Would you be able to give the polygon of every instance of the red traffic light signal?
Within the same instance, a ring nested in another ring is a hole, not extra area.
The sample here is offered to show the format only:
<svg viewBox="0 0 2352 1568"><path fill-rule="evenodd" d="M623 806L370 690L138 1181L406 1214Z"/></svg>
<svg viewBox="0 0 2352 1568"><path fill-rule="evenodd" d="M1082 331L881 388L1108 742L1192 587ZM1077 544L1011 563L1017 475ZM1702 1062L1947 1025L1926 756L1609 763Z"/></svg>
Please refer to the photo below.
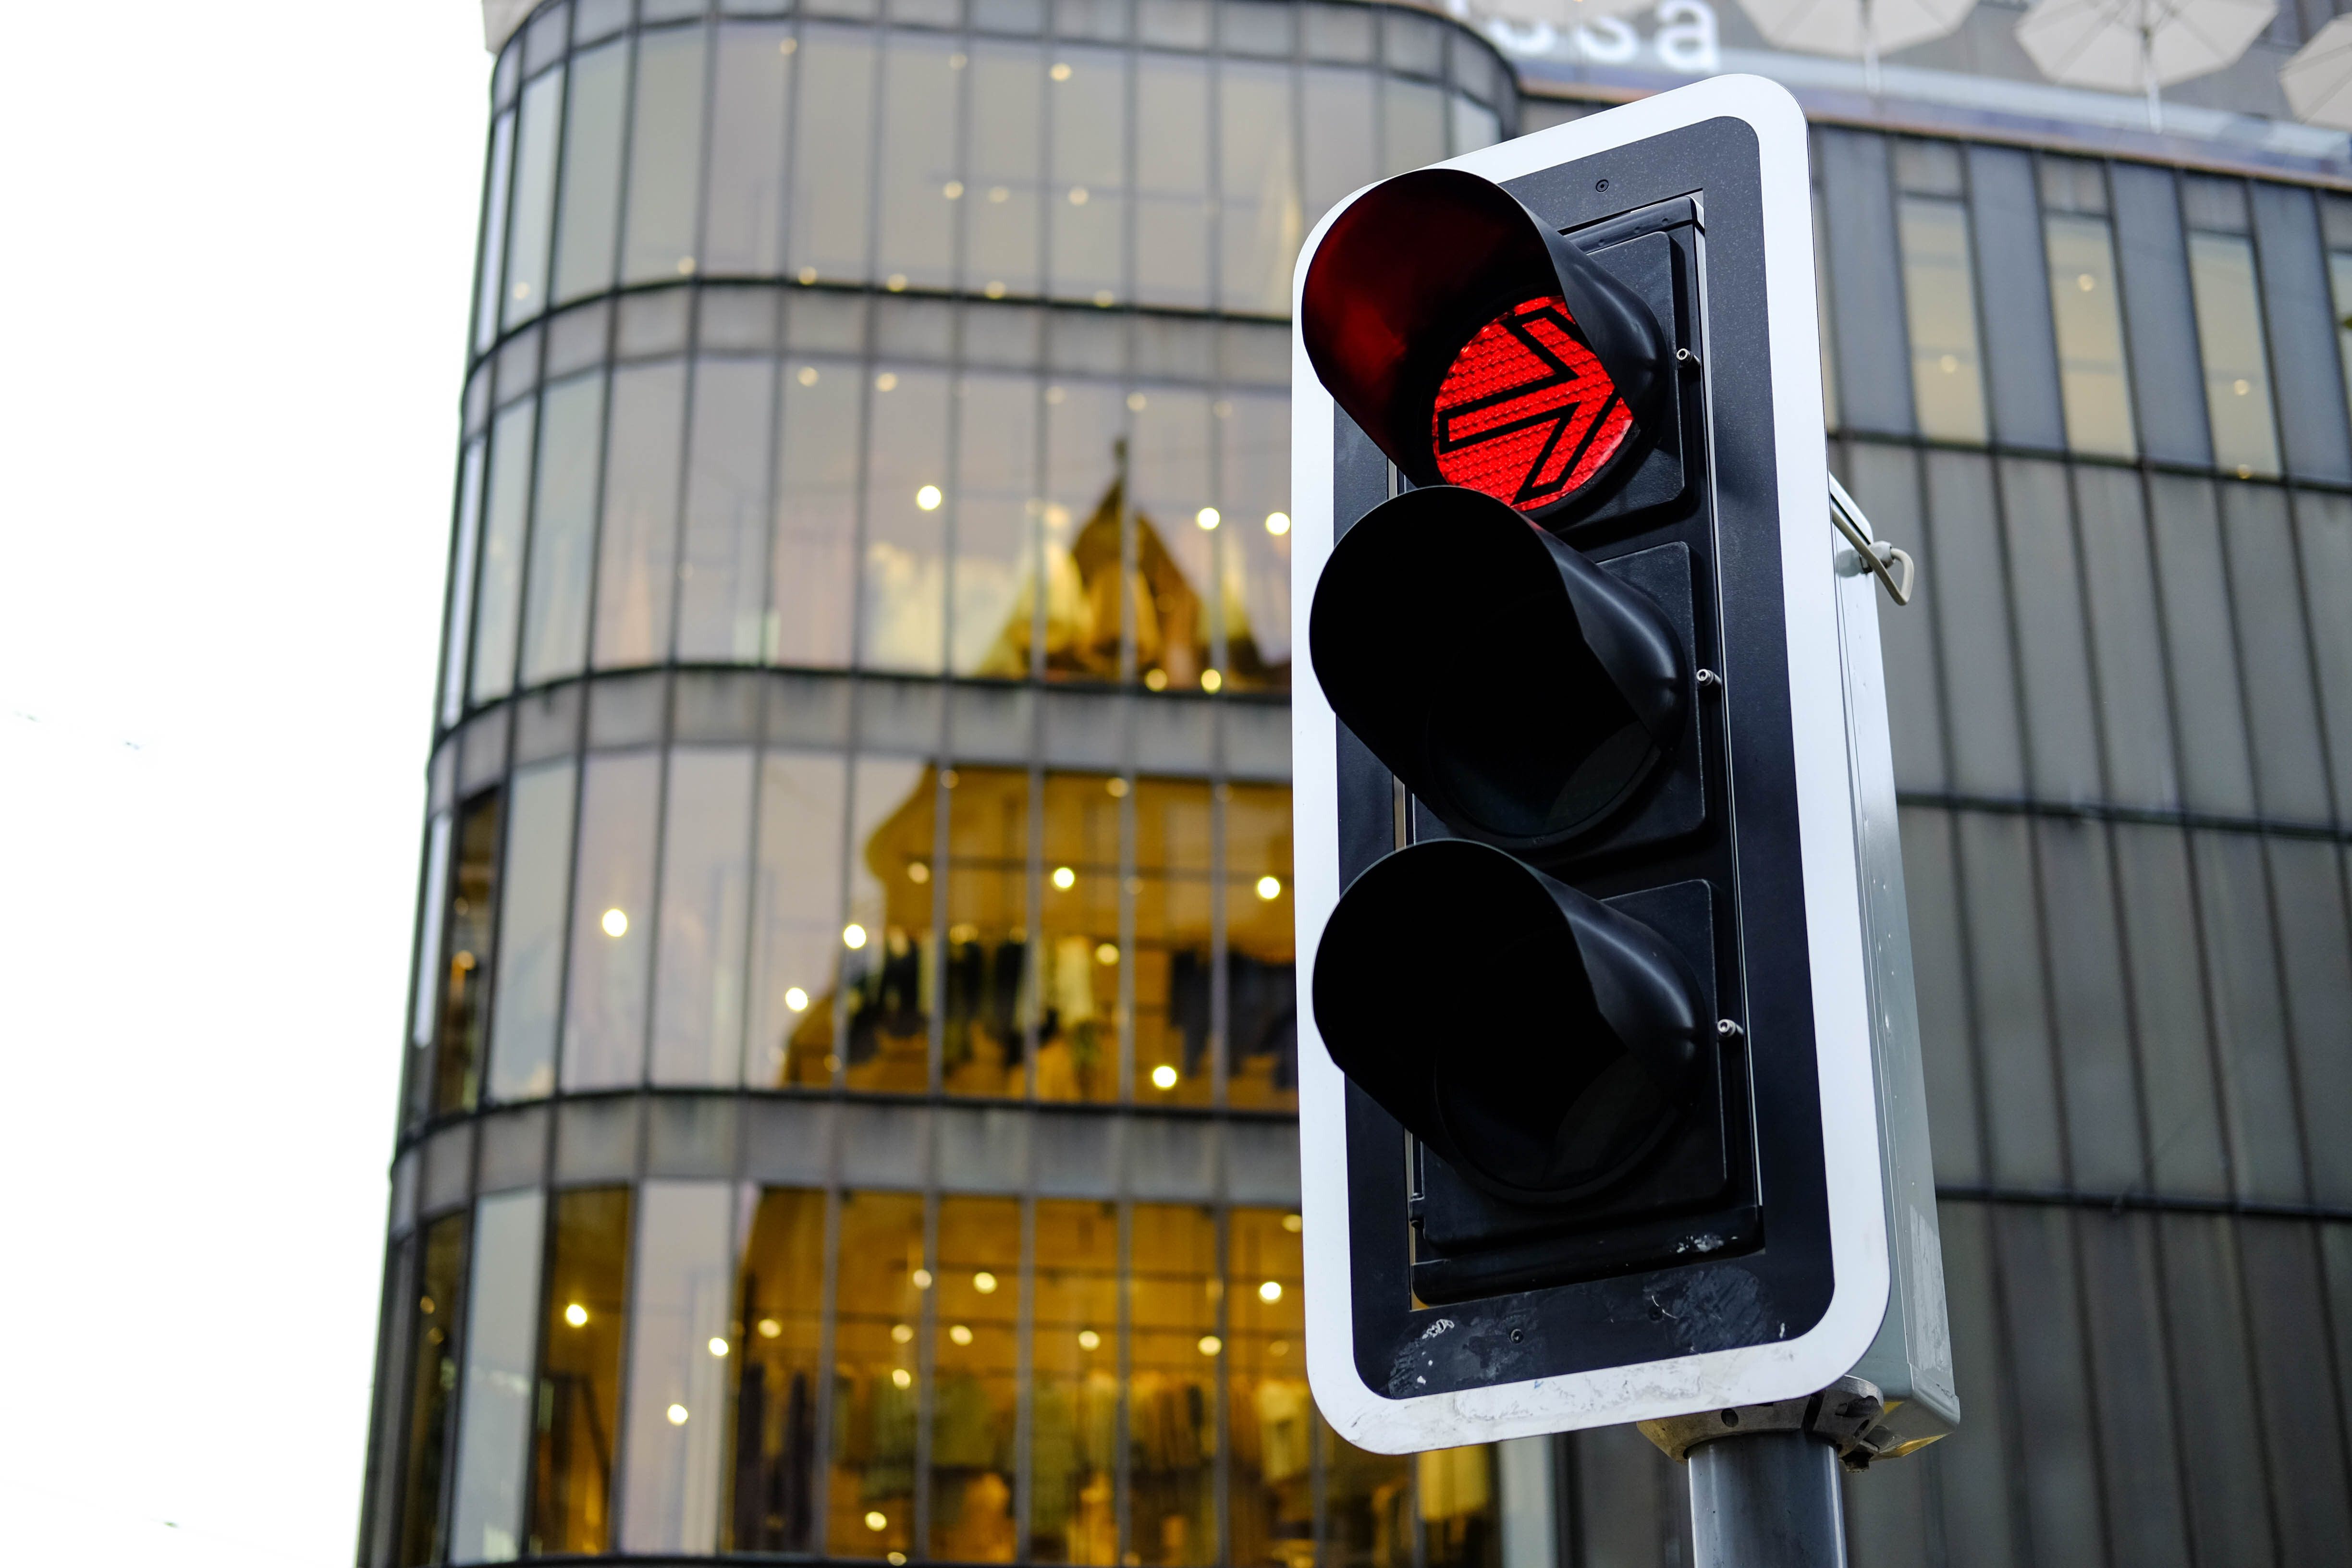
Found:
<svg viewBox="0 0 2352 1568"><path fill-rule="evenodd" d="M1368 191L1336 219L1307 269L1300 315L1302 338L1318 375L1340 406L1415 485L1455 484L1479 490L1534 517L1588 510L1658 437L1673 412L1671 350L1656 313L1640 294L1496 184L1467 173L1440 167L1401 175Z"/></svg>

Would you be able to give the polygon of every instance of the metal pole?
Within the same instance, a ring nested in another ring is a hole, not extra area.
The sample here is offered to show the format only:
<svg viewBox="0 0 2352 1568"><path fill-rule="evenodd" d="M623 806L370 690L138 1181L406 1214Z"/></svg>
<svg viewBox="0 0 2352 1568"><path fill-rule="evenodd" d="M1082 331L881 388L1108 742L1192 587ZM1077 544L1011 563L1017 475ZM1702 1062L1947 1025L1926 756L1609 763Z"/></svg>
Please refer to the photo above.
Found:
<svg viewBox="0 0 2352 1568"><path fill-rule="evenodd" d="M1874 1455L1893 1451L1895 1439L1878 1424L1885 1407L1877 1385L1850 1375L1812 1395L1640 1423L1640 1430L1666 1455L1688 1465L1696 1568L1845 1568L1840 1470L1867 1465Z"/></svg>
<svg viewBox="0 0 2352 1568"><path fill-rule="evenodd" d="M1832 1444L1799 1430L1721 1437L1690 1450L1688 1464L1696 1568L1844 1568L1846 1558L1841 1507L1839 1457Z"/></svg>

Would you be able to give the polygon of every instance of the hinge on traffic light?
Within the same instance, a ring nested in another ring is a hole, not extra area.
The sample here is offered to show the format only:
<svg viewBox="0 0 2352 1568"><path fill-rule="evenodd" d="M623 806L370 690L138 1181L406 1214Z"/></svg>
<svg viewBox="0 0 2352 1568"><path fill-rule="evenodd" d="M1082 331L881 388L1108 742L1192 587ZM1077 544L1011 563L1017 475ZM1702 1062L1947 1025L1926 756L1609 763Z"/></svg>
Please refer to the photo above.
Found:
<svg viewBox="0 0 2352 1568"><path fill-rule="evenodd" d="M1855 549L1864 568L1878 577L1898 607L1910 603L1916 563L1906 552L1874 538L1868 520L1832 473L1828 476L1832 521ZM1899 564L1901 576L1899 585L1893 572Z"/></svg>

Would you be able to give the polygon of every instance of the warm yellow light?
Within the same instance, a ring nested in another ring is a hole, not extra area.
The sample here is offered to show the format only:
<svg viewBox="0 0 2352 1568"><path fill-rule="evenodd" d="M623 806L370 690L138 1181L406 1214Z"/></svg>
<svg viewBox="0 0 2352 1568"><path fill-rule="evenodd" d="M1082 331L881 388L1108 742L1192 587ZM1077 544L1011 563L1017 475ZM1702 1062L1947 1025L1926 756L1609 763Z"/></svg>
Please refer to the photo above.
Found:
<svg viewBox="0 0 2352 1568"><path fill-rule="evenodd" d="M1257 1294L1262 1301L1271 1303L1278 1301L1283 1295L1283 1287L1279 1281L1270 1279L1263 1282L1258 1289Z"/></svg>
<svg viewBox="0 0 2352 1568"><path fill-rule="evenodd" d="M1303 1216L1297 1214L1285 1214L1282 1223L1284 1228L1287 1233L1299 1234L1303 1229Z"/></svg>
<svg viewBox="0 0 2352 1568"><path fill-rule="evenodd" d="M1148 400L1145 395L1139 392L1134 392L1127 395L1126 404L1130 412L1143 412L1148 405Z"/></svg>
<svg viewBox="0 0 2352 1568"><path fill-rule="evenodd" d="M908 280L904 273L893 273L886 279L886 286L888 290L894 292L902 291L906 289Z"/></svg>
<svg viewBox="0 0 2352 1568"><path fill-rule="evenodd" d="M1202 1335L1198 1343L1198 1349L1202 1355L1213 1357L1222 1352L1223 1342L1219 1337L1213 1334Z"/></svg>
<svg viewBox="0 0 2352 1568"><path fill-rule="evenodd" d="M1286 535L1290 531L1291 520L1286 512L1276 511L1268 514L1265 521L1265 529L1270 535L1278 536Z"/></svg>
<svg viewBox="0 0 2352 1568"><path fill-rule="evenodd" d="M967 1325L958 1324L950 1326L948 1338L958 1346L969 1346L972 1342L973 1337L972 1331Z"/></svg>
<svg viewBox="0 0 2352 1568"><path fill-rule="evenodd" d="M865 1521L869 1531L879 1532L886 1529L888 1521L886 1515L877 1510L871 1510L865 1515Z"/></svg>
<svg viewBox="0 0 2352 1568"><path fill-rule="evenodd" d="M1051 68L1050 73L1051 79L1057 82L1069 80L1072 75L1072 66L1064 62L1056 62Z"/></svg>
<svg viewBox="0 0 2352 1568"><path fill-rule="evenodd" d="M772 1318L763 1318L758 1322L757 1329L761 1337L772 1339L780 1337L782 1328L779 1321Z"/></svg>
<svg viewBox="0 0 2352 1568"><path fill-rule="evenodd" d="M919 509L927 511L935 510L942 504L943 493L937 485L926 484L919 489L915 499Z"/></svg>
<svg viewBox="0 0 2352 1568"><path fill-rule="evenodd" d="M1222 520L1221 514L1218 510L1213 507L1203 507L1196 512L1195 522L1202 531L1213 531L1219 526Z"/></svg>
<svg viewBox="0 0 2352 1568"><path fill-rule="evenodd" d="M891 1551L886 1554L886 1561L893 1568L903 1568L908 1559L903 1552Z"/></svg>
<svg viewBox="0 0 2352 1568"><path fill-rule="evenodd" d="M980 1294L992 1294L998 1289L999 1279L991 1272L983 1270L976 1273L973 1277L973 1286Z"/></svg>
<svg viewBox="0 0 2352 1568"><path fill-rule="evenodd" d="M436 1311L436 1303L430 1296L420 1297L419 1308L422 1314L430 1315Z"/></svg>
<svg viewBox="0 0 2352 1568"><path fill-rule="evenodd" d="M911 1372L905 1368L894 1368L891 1374L893 1384L902 1390L909 1388L913 1380Z"/></svg>
<svg viewBox="0 0 2352 1568"><path fill-rule="evenodd" d="M1939 365L1941 372L1948 374L1956 373L1959 364L1956 355L1946 353L1940 357Z"/></svg>
<svg viewBox="0 0 2352 1568"><path fill-rule="evenodd" d="M946 198L951 200L960 199L965 190L961 181L949 181L942 189Z"/></svg>
<svg viewBox="0 0 2352 1568"><path fill-rule="evenodd" d="M856 923L851 923L844 928L843 939L846 946L854 950L861 949L866 944L867 933L863 926Z"/></svg>
<svg viewBox="0 0 2352 1568"><path fill-rule="evenodd" d="M804 989L795 986L788 988L784 994L784 1003L788 1009L795 1013L804 1012L810 1005L810 998Z"/></svg>
<svg viewBox="0 0 2352 1568"><path fill-rule="evenodd" d="M1123 798L1129 791L1128 781L1123 778L1114 776L1107 781L1106 785L1107 792L1114 798Z"/></svg>
<svg viewBox="0 0 2352 1568"><path fill-rule="evenodd" d="M929 1289L933 1282L933 1276L928 1268L918 1268L912 1271L911 1281L918 1289Z"/></svg>
<svg viewBox="0 0 2352 1568"><path fill-rule="evenodd" d="M796 379L803 386L811 386L816 384L819 379L819 372L815 366L803 366L797 374Z"/></svg>
<svg viewBox="0 0 2352 1568"><path fill-rule="evenodd" d="M2076 281L2078 289L2084 292L2092 291L2095 286L2093 275L2087 273L2078 274Z"/></svg>
<svg viewBox="0 0 2352 1568"><path fill-rule="evenodd" d="M1119 960L1119 951L1115 943L1106 942L1098 944L1095 952L1097 963L1106 967L1115 967Z"/></svg>
<svg viewBox="0 0 2352 1568"><path fill-rule="evenodd" d="M889 1333L893 1342L901 1344L910 1342L914 1335L914 1331L911 1325L901 1323L893 1326Z"/></svg>
<svg viewBox="0 0 2352 1568"><path fill-rule="evenodd" d="M1099 308L1108 309L1115 301L1116 297L1110 289L1098 289L1093 297L1093 302Z"/></svg>
<svg viewBox="0 0 2352 1568"><path fill-rule="evenodd" d="M908 876L909 880L918 884L926 884L930 879L930 869L926 862L918 860L909 862L908 868Z"/></svg>
<svg viewBox="0 0 2352 1568"><path fill-rule="evenodd" d="M885 393L894 390L898 384L898 378L894 373L885 372L877 376L874 384L877 390Z"/></svg>
<svg viewBox="0 0 2352 1568"><path fill-rule="evenodd" d="M1204 691L1213 693L1221 689L1223 682L1222 673L1214 668L1203 669L1200 678L1200 685Z"/></svg>
<svg viewBox="0 0 2352 1568"><path fill-rule="evenodd" d="M1009 187L1003 185L992 186L987 198L992 204L1002 204L1008 200L1010 194Z"/></svg>
<svg viewBox="0 0 2352 1568"><path fill-rule="evenodd" d="M567 1305L563 1315L567 1323L574 1327L584 1326L589 1320L589 1313L583 1305L574 1302Z"/></svg>
<svg viewBox="0 0 2352 1568"><path fill-rule="evenodd" d="M1163 669L1155 668L1147 671L1142 679L1146 688L1155 692L1164 689L1168 683L1168 677Z"/></svg>
<svg viewBox="0 0 2352 1568"><path fill-rule="evenodd" d="M1267 874L1257 880L1255 890L1261 900L1271 901L1278 898L1282 891L1282 885L1278 878Z"/></svg>
<svg viewBox="0 0 2352 1568"><path fill-rule="evenodd" d="M1066 866L1056 867L1051 875L1051 881L1057 889L1067 890L1074 887L1076 879L1076 873L1072 868Z"/></svg>
<svg viewBox="0 0 2352 1568"><path fill-rule="evenodd" d="M1176 1068L1171 1065L1164 1063L1151 1069L1150 1079L1155 1087L1164 1091L1175 1087L1179 1076Z"/></svg>
<svg viewBox="0 0 2352 1568"><path fill-rule="evenodd" d="M707 1344L711 1356L724 1358L729 1352L729 1343L724 1338L713 1337Z"/></svg>
<svg viewBox="0 0 2352 1568"><path fill-rule="evenodd" d="M696 259L689 256L679 258L676 264L676 270L679 276L692 276L697 267Z"/></svg>
<svg viewBox="0 0 2352 1568"><path fill-rule="evenodd" d="M1068 193L1067 199L1071 205L1079 206L1086 205L1091 196L1087 188L1084 186L1073 186Z"/></svg>
<svg viewBox="0 0 2352 1568"><path fill-rule="evenodd" d="M798 280L804 285L814 284L819 277L817 268L813 266L803 266L797 273Z"/></svg>
<svg viewBox="0 0 2352 1568"><path fill-rule="evenodd" d="M2251 384L2246 378L2239 378L2233 382L2233 394L2241 396L2247 395L2251 390Z"/></svg>
<svg viewBox="0 0 2352 1568"><path fill-rule="evenodd" d="M667 1415L669 1423L675 1426L683 1426L688 1418L688 1412L684 1405L673 1403L667 1407Z"/></svg>
<svg viewBox="0 0 2352 1568"><path fill-rule="evenodd" d="M1277 1340L1270 1342L1268 1346L1268 1351L1271 1355L1278 1357L1286 1355L1289 1348L1286 1341Z"/></svg>
<svg viewBox="0 0 2352 1568"><path fill-rule="evenodd" d="M625 934L629 927L628 918L625 911L617 908L612 908L604 911L600 921L602 928L608 936L617 938Z"/></svg>
<svg viewBox="0 0 2352 1568"><path fill-rule="evenodd" d="M1102 1337L1093 1329L1086 1329L1079 1331L1077 1341L1082 1349L1090 1352L1099 1348Z"/></svg>

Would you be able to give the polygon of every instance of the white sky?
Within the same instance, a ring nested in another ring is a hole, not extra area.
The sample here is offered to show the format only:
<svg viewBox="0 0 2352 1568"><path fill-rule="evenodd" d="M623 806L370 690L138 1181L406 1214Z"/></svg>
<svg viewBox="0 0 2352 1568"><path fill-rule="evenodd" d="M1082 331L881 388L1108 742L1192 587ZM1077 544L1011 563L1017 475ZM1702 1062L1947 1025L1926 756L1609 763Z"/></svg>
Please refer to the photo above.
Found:
<svg viewBox="0 0 2352 1568"><path fill-rule="evenodd" d="M407 956L488 60L470 0L46 3L10 6L0 77L0 1561L86 1564L349 1564L356 1536Z"/></svg>

